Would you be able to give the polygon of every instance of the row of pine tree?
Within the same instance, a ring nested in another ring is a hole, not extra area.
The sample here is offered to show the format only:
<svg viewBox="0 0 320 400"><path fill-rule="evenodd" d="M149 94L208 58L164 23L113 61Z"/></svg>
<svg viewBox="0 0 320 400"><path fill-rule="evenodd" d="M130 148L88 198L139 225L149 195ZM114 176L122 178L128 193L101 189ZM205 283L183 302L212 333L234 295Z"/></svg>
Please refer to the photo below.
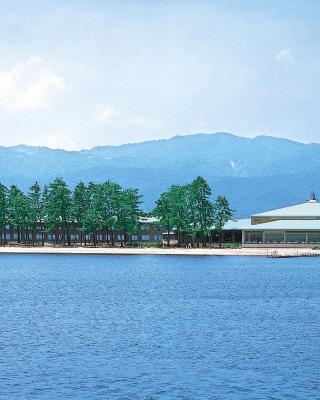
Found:
<svg viewBox="0 0 320 400"><path fill-rule="evenodd" d="M140 216L153 215L158 218L160 226L167 230L168 245L170 245L170 231L176 230L178 238L178 245L182 244L183 232L192 234L205 245L207 237L214 225L219 236L224 225L233 216L228 201L224 196L218 196L214 203L211 202L211 190L207 182L202 177L198 177L188 185L173 185L165 192L161 194L152 213L146 214L142 212L140 208L142 197L137 189L128 188L124 189L117 183L108 181L102 184L92 183L86 185L82 182L78 183L72 191L68 187L65 181L61 178L57 178L51 183L41 188L37 182L31 186L27 195L14 184L8 188L0 183L0 214L1 242L6 243L6 227L10 225L16 229L18 244L21 240L21 231L25 230L27 241L34 242L34 229L40 229L44 245L44 232L49 232L53 234L56 242L60 241L70 245L70 232L75 229L80 233L81 242L88 234L92 239L92 244L97 245L97 232L102 230L109 233L113 240L113 232L117 230L123 232L124 242L131 239L131 235L136 232Z"/></svg>
<svg viewBox="0 0 320 400"><path fill-rule="evenodd" d="M167 237L169 246L170 236L169 232L175 229L178 240L178 245L182 245L184 233L189 233L196 237L197 245L200 241L204 247L208 237L210 237L213 226L219 238L219 243L221 246L221 235L223 227L232 217L233 213L229 205L228 199L224 196L218 196L212 204L211 199L212 192L210 187L204 178L198 177L189 184L185 185L172 185L167 192L162 193L157 201L153 214L158 217L162 225L167 231Z"/></svg>

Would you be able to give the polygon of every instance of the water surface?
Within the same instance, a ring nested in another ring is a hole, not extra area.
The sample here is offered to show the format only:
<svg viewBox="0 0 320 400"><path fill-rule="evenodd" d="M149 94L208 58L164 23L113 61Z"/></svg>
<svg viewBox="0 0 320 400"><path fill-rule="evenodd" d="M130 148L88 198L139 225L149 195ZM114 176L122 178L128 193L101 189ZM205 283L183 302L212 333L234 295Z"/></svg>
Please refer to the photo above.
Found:
<svg viewBox="0 0 320 400"><path fill-rule="evenodd" d="M252 257L110 256L1 255L0 260L0 399L262 399L320 399L320 374L319 370L320 350L320 260L316 258L272 259Z"/></svg>

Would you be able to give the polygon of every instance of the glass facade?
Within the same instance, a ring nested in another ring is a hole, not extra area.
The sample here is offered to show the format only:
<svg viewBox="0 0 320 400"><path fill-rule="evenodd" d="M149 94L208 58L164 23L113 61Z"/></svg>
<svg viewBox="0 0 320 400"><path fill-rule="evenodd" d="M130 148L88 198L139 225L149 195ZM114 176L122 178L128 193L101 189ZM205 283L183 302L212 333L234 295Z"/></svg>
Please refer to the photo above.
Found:
<svg viewBox="0 0 320 400"><path fill-rule="evenodd" d="M249 232L245 232L245 243L250 244L256 244L263 243L263 232L261 231L247 231Z"/></svg>
<svg viewBox="0 0 320 400"><path fill-rule="evenodd" d="M312 244L316 244L320 243L320 232L311 232L309 233L308 234L308 243Z"/></svg>
<svg viewBox="0 0 320 400"><path fill-rule="evenodd" d="M269 244L276 243L285 243L285 237L284 232L265 232L265 243L271 243Z"/></svg>
<svg viewBox="0 0 320 400"><path fill-rule="evenodd" d="M304 244L320 244L320 231L315 231L311 232L305 231L244 231L244 243L247 244Z"/></svg>
<svg viewBox="0 0 320 400"><path fill-rule="evenodd" d="M307 243L307 236L305 232L288 232L286 235L286 243L295 244L300 244Z"/></svg>

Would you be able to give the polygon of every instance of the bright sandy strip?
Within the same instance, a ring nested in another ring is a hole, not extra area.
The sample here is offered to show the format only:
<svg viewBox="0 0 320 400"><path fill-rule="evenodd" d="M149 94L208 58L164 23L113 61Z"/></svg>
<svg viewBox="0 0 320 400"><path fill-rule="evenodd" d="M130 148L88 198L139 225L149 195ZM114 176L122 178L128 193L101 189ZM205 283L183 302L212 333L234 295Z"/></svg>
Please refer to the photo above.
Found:
<svg viewBox="0 0 320 400"><path fill-rule="evenodd" d="M287 256L299 256L315 254L320 256L320 251L307 248L281 248L273 249L259 248L227 249L209 248L205 249L187 248L124 248L117 247L115 248L91 247L51 247L47 246L43 247L11 247L7 246L5 247L0 247L0 254L60 254L95 255L160 255L203 256L268 256L272 255L272 252L276 251L278 255Z"/></svg>

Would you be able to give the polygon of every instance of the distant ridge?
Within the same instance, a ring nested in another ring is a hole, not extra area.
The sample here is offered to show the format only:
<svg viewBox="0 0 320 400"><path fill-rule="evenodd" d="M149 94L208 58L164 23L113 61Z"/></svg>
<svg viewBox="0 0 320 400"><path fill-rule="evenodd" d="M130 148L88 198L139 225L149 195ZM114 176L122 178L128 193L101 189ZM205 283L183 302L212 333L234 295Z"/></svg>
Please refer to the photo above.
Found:
<svg viewBox="0 0 320 400"><path fill-rule="evenodd" d="M202 133L183 136L179 135L171 138L113 146L99 146L88 150L70 151L23 145L8 147L0 147L0 180L7 185L14 183L26 190L36 179L42 184L62 175L72 185L81 180L87 182L92 181L117 180L124 186L134 186L139 188L144 195L145 209L151 209L157 196L171 184L188 182L198 175L204 176L212 186L214 194L223 193L229 197L233 208L237 210L237 216L246 216L252 213L303 202L312 190L320 193L320 180L318 176L320 168L320 144L306 144L291 140L262 135L250 139L224 132L212 134Z"/></svg>

